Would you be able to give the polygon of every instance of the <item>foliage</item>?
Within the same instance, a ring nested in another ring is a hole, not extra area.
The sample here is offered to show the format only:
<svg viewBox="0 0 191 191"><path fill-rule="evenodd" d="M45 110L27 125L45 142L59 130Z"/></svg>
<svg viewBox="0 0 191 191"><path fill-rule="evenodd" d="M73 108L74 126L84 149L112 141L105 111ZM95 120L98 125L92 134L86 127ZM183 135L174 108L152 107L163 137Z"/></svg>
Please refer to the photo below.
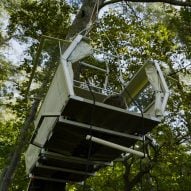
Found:
<svg viewBox="0 0 191 191"><path fill-rule="evenodd" d="M54 37L60 38L64 38L67 33L67 29L70 23L69 16L71 12L69 5L64 1L53 1L47 0L45 1L21 1L14 4L7 5L7 11L10 17L8 28L8 35L10 36L24 47L26 46L23 59L18 61L17 68L17 76L14 81L14 85L17 92L19 92L19 96L16 97L16 101L13 105L12 103L9 105L17 116L22 119L24 119L28 111L30 103L26 98L27 91L29 78L32 71L33 65L35 61L30 58L35 58L35 54L40 40L40 35L50 35ZM42 66L39 64L41 68L41 74L37 73L36 78L37 83L42 83L43 79L47 72L44 66ZM53 47L56 45L49 46L48 51L59 51ZM54 62L52 57L47 64L52 62ZM35 92L31 92L30 96L34 96ZM52 71L54 71L53 68L57 66L52 65ZM48 79L51 80L51 77ZM44 88L45 90L48 88Z"/></svg>
<svg viewBox="0 0 191 191"><path fill-rule="evenodd" d="M190 51L191 53L191 48L190 50L191 44L190 32L191 28L191 9L186 7L181 9L179 13L175 12L174 14L176 14L174 18L173 16L170 20L169 26L172 27L177 34L181 43L182 43L185 50L185 52L189 59L190 57L191 59Z"/></svg>
<svg viewBox="0 0 191 191"><path fill-rule="evenodd" d="M11 34L17 32L16 37L19 38L28 37L36 39L38 39L40 34L46 35L50 35L56 37L64 38L67 32L67 30L66 30L70 23L69 18L69 14L71 13L70 8L66 3L65 1L57 1L47 0L45 1L21 1L21 3L9 8L9 13L11 17L10 20L11 25L9 25L9 33Z"/></svg>

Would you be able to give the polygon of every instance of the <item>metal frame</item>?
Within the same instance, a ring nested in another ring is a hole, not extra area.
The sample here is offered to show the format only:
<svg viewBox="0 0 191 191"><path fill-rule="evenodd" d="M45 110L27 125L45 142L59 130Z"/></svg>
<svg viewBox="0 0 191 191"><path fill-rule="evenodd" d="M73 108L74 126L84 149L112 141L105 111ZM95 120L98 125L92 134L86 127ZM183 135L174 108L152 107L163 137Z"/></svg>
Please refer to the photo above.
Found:
<svg viewBox="0 0 191 191"><path fill-rule="evenodd" d="M67 156L60 154L52 152L46 151L42 149L40 156L41 154L41 156L47 158L45 157L56 159L63 161L75 163L82 164L86 165L88 163L90 165L108 166L113 166L113 163L111 162L95 161L90 160L77 157L71 156Z"/></svg>
<svg viewBox="0 0 191 191"><path fill-rule="evenodd" d="M82 39L82 36L80 35L78 35L72 42L66 50L62 56L61 54L61 63L63 67L63 71L65 75L66 81L68 85L69 93L70 95L74 95L73 84L73 76L72 67L71 63L68 63L68 59L71 54L74 50L77 45L79 44Z"/></svg>
<svg viewBox="0 0 191 191"><path fill-rule="evenodd" d="M39 155L41 151L41 150L42 149L37 146L33 144L29 144L29 146L26 153L25 154L25 159L26 173L30 173L35 166L37 160L38 161L39 159Z"/></svg>
<svg viewBox="0 0 191 191"><path fill-rule="evenodd" d="M51 113L45 113L41 115L40 119L37 124L37 128L39 128L43 121L45 117L58 117L62 114L58 113L53 113L49 112Z"/></svg>
<svg viewBox="0 0 191 191"><path fill-rule="evenodd" d="M35 137L44 146L45 142L49 139L53 132L53 128L57 122L63 123L81 128L111 135L121 138L134 139L138 141L143 141L144 145L144 137L128 134L87 124L66 119L61 114L70 98L76 100L89 104L93 104L92 100L75 95L74 88L74 75L72 65L74 62L78 62L86 67L92 68L100 71L106 73L106 75L104 87L106 87L108 80L109 67L106 63L106 70L89 64L84 62L79 62L83 58L92 54L92 50L96 51L83 41L83 35L78 35L67 48L64 53L60 52L61 56L60 64L57 70L59 77L58 79L56 75L55 80L52 87L58 87L54 85L59 81L64 81L64 85L60 84L59 89L51 89L51 92L62 92L59 94L51 94L51 96L47 98L48 102L50 97L53 101L55 95L61 95L62 105L58 102L56 102L61 108L53 110L54 104L48 104L49 110L46 108L40 112L35 124L36 129L31 141L33 144ZM67 156L52 152L47 151L39 148L38 153L36 154L32 163L28 162L30 167L29 171L32 172L35 167L39 168L72 173L90 176L94 176L96 174L84 171L74 170L52 166L44 165L38 162L44 157L51 158L65 162L77 163L86 165L86 164L102 166L111 166L112 163L100 161L90 161L86 159L71 156ZM145 68L150 62L141 67L141 68L127 85L121 93L122 95L126 97L128 103L132 103L134 98L136 98L137 94L141 92L149 82L147 74L145 72ZM147 119L151 119L154 121L161 121L155 112L155 102L151 105L147 111L143 114L132 112L116 107L99 102L94 102L94 105L105 109L118 111L122 113L129 114ZM85 138L99 144L128 153L134 154L140 157L147 157L145 153L111 142L95 137L91 135L87 135ZM160 107L162 115L165 109L169 94L169 91L165 80L161 70L158 64L152 61L152 63L157 73L157 78L160 82L162 92L162 98ZM33 178L58 182L67 182L69 181L38 176L33 176ZM60 41L59 39L43 36L39 49L36 60L38 59L43 45L44 38L47 38ZM42 133L37 134L40 126L44 127L40 129ZM156 91L155 93L156 97L161 95ZM46 113L46 111L56 111L53 113ZM80 51L81 47L87 47L82 51ZM108 54L107 53L97 50L97 52ZM31 76L28 90L29 89L32 78ZM52 121L51 116L54 120L50 124L49 120ZM35 70L36 64L33 70L33 76ZM33 155L33 150L29 154ZM68 92L63 95L63 92ZM110 54L108 55L116 57ZM130 96L126 95L130 93Z"/></svg>
<svg viewBox="0 0 191 191"><path fill-rule="evenodd" d="M164 109L165 109L168 98L169 91L166 82L158 64L150 61L147 64L143 65L140 69L135 75L130 82L129 82L121 93L124 96L126 96L127 102L128 104L132 103L135 98L145 87L149 82L147 74L145 72L145 68L150 64L154 66L155 68L156 74L161 86L162 86L162 95L164 97L161 104L159 103L155 103L155 101L149 106L149 110L147 107L147 113L149 113L154 116L161 117L164 113ZM74 96L74 88L73 90L74 84L73 79L74 79L72 67L72 62L69 61L72 54L74 55L75 53L79 54L81 59L86 54L83 52L80 54L79 47L80 49L80 44L83 38L81 35L78 35L72 42L70 45L61 57L61 62L63 66L66 78L67 83L69 88L70 95ZM102 72L106 73L109 71L88 64L83 62L79 63L85 66L98 70ZM155 92L156 97L155 100L158 100L161 95L161 93L157 92ZM155 107L157 104L160 105L160 112L157 112L156 109L159 109ZM74 60L77 61L77 59Z"/></svg>
<svg viewBox="0 0 191 191"><path fill-rule="evenodd" d="M65 117L60 116L58 121L61 122L68 124L78 126L76 127L87 129L87 130L92 129L90 130L95 131L105 133L112 135L114 135L120 137L128 138L137 140L142 141L143 141L143 138L140 136L133 135L125 133L123 133L111 130L98 127L94 126L89 127L91 126L90 125L82 123L69 120L65 119L63 118Z"/></svg>
<svg viewBox="0 0 191 191"><path fill-rule="evenodd" d="M107 70L101 68L88 64L84 62L80 62L80 65L85 66L90 68L95 69L102 72L107 73Z"/></svg>
<svg viewBox="0 0 191 191"><path fill-rule="evenodd" d="M48 181L55 182L63 183L70 182L67 180L60 179L48 178L40 176L35 176L31 174L29 174L29 178L35 179ZM69 181L72 183L75 183L71 181Z"/></svg>
<svg viewBox="0 0 191 191"><path fill-rule="evenodd" d="M142 67L141 68L127 85L121 93L122 95L126 95L127 102L129 103L133 101L137 94L137 93L142 90L142 89L148 82L147 76L143 73L145 73L145 68L148 64L152 63L155 66L161 86L163 91L162 93L163 99L161 104L158 104L162 107L160 107L161 111L161 116L158 115L160 114L155 114L155 108L152 106L156 104L154 102L147 107L145 111L145 112L149 113L150 111L150 115L158 116L156 117L161 117L164 113L164 112L167 102L169 95L169 90L161 70L159 66L156 62L152 62L150 61ZM40 50L42 50L43 43L44 39L49 39L66 42L71 42L71 43L66 50L61 56L61 64L63 68L63 71L65 75L65 80L67 81L69 93L71 96L75 96L74 89L74 83L73 81L74 79L72 67L72 61L70 61L70 57L73 55L78 54L80 55L80 60L84 55L84 57L93 53L89 50L88 49L89 53L86 54L84 51L80 52L80 45L83 43L89 45L83 41L83 36L81 35L77 35L75 39L72 41L67 41L47 36L43 35L42 38L36 58L36 63L38 59L40 54ZM102 72L107 73L108 73L107 69L105 70L101 68L82 62L79 62L83 65L87 67L93 68ZM94 49L90 47L92 51L107 54L106 52ZM135 92L133 91L137 88L134 88L138 83L139 85L138 89L135 91L139 91ZM32 73L34 74L35 68L36 70L36 65L35 66ZM156 96L159 96L159 92L157 93L156 91ZM108 55L115 57L115 55L109 54ZM29 85L31 83L32 79L32 77L31 77ZM105 85L106 84L107 84L108 79L106 79ZM129 95L130 93L130 96L127 95L127 91ZM76 58L75 61L79 61ZM106 74L106 78L109 78L107 76ZM101 88L97 87L95 87L99 89ZM140 86L141 83L143 85L141 86ZM103 90L102 87L101 90Z"/></svg>
<svg viewBox="0 0 191 191"><path fill-rule="evenodd" d="M43 169L53 170L54 171L67 172L71 173L84 175L91 176L95 176L95 173L91 173L83 171L72 170L70 169L57 167L49 166L40 164L38 161L36 164L36 167Z"/></svg>
<svg viewBox="0 0 191 191"><path fill-rule="evenodd" d="M162 72L158 64L155 63L155 66L158 72L159 77L163 91L164 96L163 97L163 101L161 106L161 110L163 114L164 113L167 103L169 95L170 94L169 91L168 87Z"/></svg>
<svg viewBox="0 0 191 191"><path fill-rule="evenodd" d="M143 113L143 116L142 115L142 114L135 112L130 111L117 107L110 105L100 102L95 102L95 106L96 104L97 106L109 109L118 111L133 115L138 117L144 117L145 118L154 120L159 122L162 121L158 118L147 113ZM91 100L77 96L72 96L71 94L70 98L76 100L77 100L88 103L92 104L92 100Z"/></svg>
<svg viewBox="0 0 191 191"><path fill-rule="evenodd" d="M129 105L133 102L140 92L147 87L148 84L150 84L148 77L146 73L146 67L150 66L149 65L153 67L154 71L156 74L155 76L159 82L161 87L161 92L157 91L155 93L155 100L150 104L149 104L145 110L142 111L145 113L147 113L153 116L160 117L164 115L164 111L166 106L169 95L169 90L165 80L162 72L158 64L154 62L149 61L149 62L142 66L129 82L124 89L121 94L125 97L126 97L127 103ZM158 104L160 108L160 112L157 112L156 109L155 104ZM156 102L158 99L162 103L156 103ZM161 100L160 99L161 94L162 94L163 100Z"/></svg>

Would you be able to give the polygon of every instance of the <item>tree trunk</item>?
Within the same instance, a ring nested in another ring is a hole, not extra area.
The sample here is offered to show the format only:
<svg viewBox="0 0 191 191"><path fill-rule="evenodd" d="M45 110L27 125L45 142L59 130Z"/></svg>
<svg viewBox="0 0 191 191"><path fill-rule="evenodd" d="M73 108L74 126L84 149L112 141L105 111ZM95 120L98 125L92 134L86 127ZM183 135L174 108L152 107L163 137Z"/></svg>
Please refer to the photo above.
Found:
<svg viewBox="0 0 191 191"><path fill-rule="evenodd" d="M103 4L104 0L84 0L84 2L80 10L76 16L76 17L70 28L67 36L66 39L68 39L75 36L75 35L79 33L84 34L86 29L88 29L88 25L94 22L97 16L97 11L99 7ZM99 5L96 4L99 2Z"/></svg>

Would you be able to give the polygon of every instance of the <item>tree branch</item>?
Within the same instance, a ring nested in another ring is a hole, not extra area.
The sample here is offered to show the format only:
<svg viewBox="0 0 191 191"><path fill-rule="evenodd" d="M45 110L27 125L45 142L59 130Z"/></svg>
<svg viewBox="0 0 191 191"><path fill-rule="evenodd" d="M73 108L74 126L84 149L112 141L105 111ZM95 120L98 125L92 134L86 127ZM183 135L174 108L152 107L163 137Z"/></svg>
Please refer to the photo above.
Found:
<svg viewBox="0 0 191 191"><path fill-rule="evenodd" d="M148 3L158 3L156 2L161 3L159 2L163 3L164 3L177 6L184 6L191 7L191 2L189 1L172 0L171 0L123 0L123 1L128 2L137 2L141 3L139 2L145 3L143 2ZM122 0L109 0L111 1L106 1L102 4L100 8L103 8L104 6L112 4L121 2Z"/></svg>

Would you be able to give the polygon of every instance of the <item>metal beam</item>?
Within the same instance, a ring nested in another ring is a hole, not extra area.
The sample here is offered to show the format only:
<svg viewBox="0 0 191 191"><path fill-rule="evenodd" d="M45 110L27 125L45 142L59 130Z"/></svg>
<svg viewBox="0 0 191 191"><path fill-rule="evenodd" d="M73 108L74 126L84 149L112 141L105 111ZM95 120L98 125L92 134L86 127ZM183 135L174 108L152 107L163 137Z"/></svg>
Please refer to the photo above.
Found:
<svg viewBox="0 0 191 191"><path fill-rule="evenodd" d="M38 120L37 128L39 128L43 121L45 117L58 117L62 114L58 113L54 112L55 113L50 112L48 113L43 113L41 116L39 122Z"/></svg>
<svg viewBox="0 0 191 191"><path fill-rule="evenodd" d="M90 160L77 157L71 156L67 156L60 154L56 153L43 150L41 152L41 156L48 157L46 158L51 158L63 161L76 163L81 164L87 165L85 164L89 163L87 164L92 165L109 166L112 166L113 164L109 162L99 161L94 161Z"/></svg>
<svg viewBox="0 0 191 191"><path fill-rule="evenodd" d="M60 41L66 43L71 43L73 41L69 40L66 40L58 38L45 35L42 35L43 38L53 40Z"/></svg>
<svg viewBox="0 0 191 191"><path fill-rule="evenodd" d="M106 73L108 72L104 69L97 67L93 65L88 64L84 62L80 62L80 66L81 65L91 68L95 69L102 72Z"/></svg>
<svg viewBox="0 0 191 191"><path fill-rule="evenodd" d="M169 95L169 91L166 81L160 68L158 64L155 63L155 66L158 72L158 74L160 78L161 85L163 90L164 96L162 103L161 109L163 113L164 113L167 103Z"/></svg>
<svg viewBox="0 0 191 191"><path fill-rule="evenodd" d="M42 123L45 117L59 117L60 115L60 113L54 113L56 112L53 113L49 112L51 113L46 113L42 114L36 126L36 128L34 132L30 141L31 144L34 144L33 142L37 134L38 130L40 127L40 126ZM35 143L36 146L40 147L40 145L36 145Z"/></svg>
<svg viewBox="0 0 191 191"><path fill-rule="evenodd" d="M94 126L91 126L91 130L104 133L117 136L126 138L135 139L141 141L143 141L143 138L140 136L131 135L126 133L123 133L111 130L98 127ZM90 129L90 125L89 125L82 123L74 121L64 119L61 115L59 118L59 122L71 125L74 125L80 128L87 129L89 130Z"/></svg>
<svg viewBox="0 0 191 191"><path fill-rule="evenodd" d="M43 169L47 169L55 171L66 172L77 174L85 175L90 176L95 176L95 173L91 173L83 171L72 170L70 169L65 168L55 167L51 166L43 165L37 162L36 165L36 167Z"/></svg>

